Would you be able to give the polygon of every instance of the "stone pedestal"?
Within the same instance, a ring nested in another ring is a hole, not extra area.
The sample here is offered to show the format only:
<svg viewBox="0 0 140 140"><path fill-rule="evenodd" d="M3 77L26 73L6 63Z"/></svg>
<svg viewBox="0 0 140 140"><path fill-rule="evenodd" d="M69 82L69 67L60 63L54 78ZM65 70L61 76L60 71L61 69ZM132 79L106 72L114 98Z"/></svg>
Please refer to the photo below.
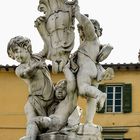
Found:
<svg viewBox="0 0 140 140"><path fill-rule="evenodd" d="M56 132L45 133L38 136L37 139L38 140L102 140L102 134L101 136L102 128L102 127L97 125L91 124L80 124L79 126L72 129L68 129L66 128L62 129L59 133L58 131ZM19 140L32 140L31 137L24 137Z"/></svg>
<svg viewBox="0 0 140 140"><path fill-rule="evenodd" d="M96 137L100 136L102 131L102 127L98 125L95 125L91 123L92 124L80 124L77 130L77 134L80 135L95 135Z"/></svg>
<svg viewBox="0 0 140 140"><path fill-rule="evenodd" d="M92 135L86 134L80 135L75 133L75 132L71 132L67 134L55 133L46 133L42 134L39 136L38 136L37 140L102 140L101 132L100 135L98 132L98 135ZM31 137L24 137L19 140L31 140Z"/></svg>
<svg viewBox="0 0 140 140"><path fill-rule="evenodd" d="M97 135L78 135L74 132L72 132L68 134L61 134L49 133L43 134L40 136L39 136L38 140L102 140L101 135L100 136L100 137L95 136Z"/></svg>

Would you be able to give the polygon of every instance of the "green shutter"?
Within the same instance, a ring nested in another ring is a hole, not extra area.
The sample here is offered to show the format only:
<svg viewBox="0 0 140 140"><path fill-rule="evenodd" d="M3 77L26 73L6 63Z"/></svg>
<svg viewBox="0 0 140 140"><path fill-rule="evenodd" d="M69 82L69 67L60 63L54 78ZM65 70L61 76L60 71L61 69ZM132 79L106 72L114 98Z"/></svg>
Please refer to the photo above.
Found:
<svg viewBox="0 0 140 140"><path fill-rule="evenodd" d="M100 84L98 88L100 90L103 92L107 91L106 90L106 86L104 84ZM104 106L100 111L97 111L97 113L104 113L105 111L105 103Z"/></svg>
<svg viewBox="0 0 140 140"><path fill-rule="evenodd" d="M132 84L124 84L123 89L123 112L126 113L132 112Z"/></svg>

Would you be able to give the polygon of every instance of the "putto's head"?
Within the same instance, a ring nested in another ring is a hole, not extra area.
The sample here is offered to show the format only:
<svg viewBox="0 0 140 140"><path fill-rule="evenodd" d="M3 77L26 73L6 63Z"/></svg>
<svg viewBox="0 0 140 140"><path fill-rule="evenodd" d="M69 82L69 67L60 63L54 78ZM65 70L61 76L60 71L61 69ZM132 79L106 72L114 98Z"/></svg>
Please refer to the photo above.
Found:
<svg viewBox="0 0 140 140"><path fill-rule="evenodd" d="M62 80L58 82L55 87L55 96L58 100L62 100L66 97L67 91L66 93L67 81L66 80Z"/></svg>
<svg viewBox="0 0 140 140"><path fill-rule="evenodd" d="M99 38L102 34L103 29L101 28L99 22L97 20L93 19L90 20L94 26L95 30L96 33Z"/></svg>
<svg viewBox="0 0 140 140"><path fill-rule="evenodd" d="M26 50L31 54L32 54L32 48L30 39L27 38L22 36L17 36L13 38L9 41L7 48L7 52L9 57L13 59L15 59L15 53L17 48L22 48Z"/></svg>

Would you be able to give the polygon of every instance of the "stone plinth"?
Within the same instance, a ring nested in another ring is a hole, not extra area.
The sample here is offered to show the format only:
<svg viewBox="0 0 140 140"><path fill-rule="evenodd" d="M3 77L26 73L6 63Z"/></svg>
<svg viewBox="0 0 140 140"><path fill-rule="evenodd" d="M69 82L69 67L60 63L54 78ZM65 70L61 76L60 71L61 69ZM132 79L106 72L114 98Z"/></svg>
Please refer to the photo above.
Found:
<svg viewBox="0 0 140 140"><path fill-rule="evenodd" d="M39 136L38 140L102 140L101 136L100 138L94 135L77 135L76 133L72 132L68 134L59 134L55 133L57 134L53 133L49 133L43 134L40 136Z"/></svg>
<svg viewBox="0 0 140 140"><path fill-rule="evenodd" d="M102 140L101 135L100 136L94 135L78 135L74 132L71 132L67 134L52 133L45 133L41 135L36 139L38 140ZM19 140L31 140L31 138L29 137L24 137Z"/></svg>
<svg viewBox="0 0 140 140"><path fill-rule="evenodd" d="M79 127L75 127L75 129L69 131L67 128L62 129L59 133L58 131L56 132L44 133L38 136L37 139L38 140L102 140L102 136L101 134L102 128L101 126L91 125L93 124L89 124L83 125L85 124L80 124ZM19 140L32 140L31 137L24 137Z"/></svg>

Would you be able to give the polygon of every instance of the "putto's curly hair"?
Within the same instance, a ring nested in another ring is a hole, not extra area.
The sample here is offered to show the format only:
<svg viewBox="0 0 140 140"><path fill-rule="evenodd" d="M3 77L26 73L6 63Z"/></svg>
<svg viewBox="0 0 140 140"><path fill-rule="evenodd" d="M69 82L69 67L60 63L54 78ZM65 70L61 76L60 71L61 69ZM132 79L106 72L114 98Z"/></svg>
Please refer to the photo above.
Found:
<svg viewBox="0 0 140 140"><path fill-rule="evenodd" d="M94 26L96 34L98 29L99 30L101 34L100 35L101 37L103 29L101 28L99 22L98 21L94 19L90 19L90 20ZM81 24L77 24L78 32L81 31L83 31L83 26ZM87 14L84 15L88 18L90 16ZM84 32L82 37L86 37L85 36ZM83 39L82 38L82 40L83 40Z"/></svg>
<svg viewBox="0 0 140 140"><path fill-rule="evenodd" d="M98 29L99 30L101 34L100 37L102 34L103 29L100 27L100 25L98 21L94 19L90 19L90 20L94 26L95 30L96 33Z"/></svg>
<svg viewBox="0 0 140 140"><path fill-rule="evenodd" d="M65 80L61 80L57 82L55 86L55 90L57 90L59 88L64 88L65 89L67 85L67 81L64 79Z"/></svg>
<svg viewBox="0 0 140 140"><path fill-rule="evenodd" d="M9 41L9 42L7 46L7 52L9 57L13 59L15 59L15 58L14 54L16 47L20 47L25 49L28 50L29 53L32 54L32 50L31 41L29 38L21 36L17 36L13 38Z"/></svg>

